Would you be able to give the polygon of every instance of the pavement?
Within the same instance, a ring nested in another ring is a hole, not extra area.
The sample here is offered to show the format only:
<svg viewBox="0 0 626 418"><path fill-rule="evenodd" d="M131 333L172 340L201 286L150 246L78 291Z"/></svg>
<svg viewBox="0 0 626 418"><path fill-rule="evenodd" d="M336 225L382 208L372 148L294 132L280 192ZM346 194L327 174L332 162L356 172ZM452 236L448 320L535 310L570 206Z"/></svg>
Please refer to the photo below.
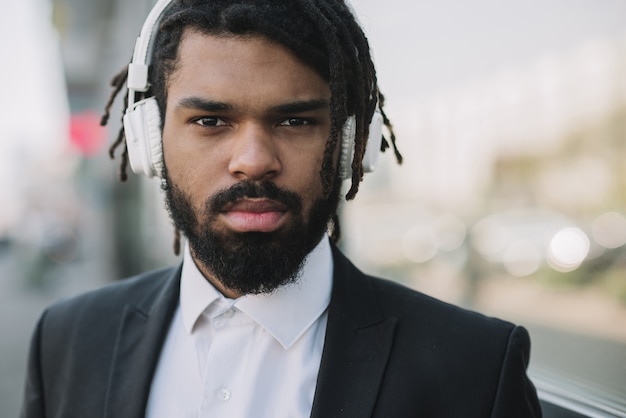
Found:
<svg viewBox="0 0 626 418"><path fill-rule="evenodd" d="M0 340L0 417L18 417L23 390L30 337L37 320L44 309L54 302L100 286L105 283L104 271L93 263L83 260L67 264L46 263L31 254L27 255L6 243L0 246L0 333L4 336Z"/></svg>

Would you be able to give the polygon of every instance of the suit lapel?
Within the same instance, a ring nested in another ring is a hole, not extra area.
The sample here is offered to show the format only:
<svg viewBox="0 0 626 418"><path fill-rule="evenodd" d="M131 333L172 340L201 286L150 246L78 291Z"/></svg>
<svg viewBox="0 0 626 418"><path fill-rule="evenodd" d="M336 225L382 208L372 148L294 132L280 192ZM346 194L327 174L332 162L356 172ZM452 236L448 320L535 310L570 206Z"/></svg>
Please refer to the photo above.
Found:
<svg viewBox="0 0 626 418"><path fill-rule="evenodd" d="M126 305L119 326L108 384L104 418L133 418L144 416L152 379L159 358L162 345L169 329L169 324L178 305L180 268L164 281L154 278L157 285L138 305Z"/></svg>
<svg viewBox="0 0 626 418"><path fill-rule="evenodd" d="M367 278L337 250L333 248L335 265L333 291L330 304L326 335L311 417L316 418L339 417L368 417L372 414L391 348L396 322L396 318L385 318L380 311L374 292Z"/></svg>
<svg viewBox="0 0 626 418"><path fill-rule="evenodd" d="M337 249L333 247L335 268L333 288L324 347L311 415L312 418L344 417L368 417L372 414L391 348L396 322L396 318L385 318L380 311L374 292L367 278L342 255ZM166 281L166 285L157 285L138 305L126 305L120 321L107 389L107 397L104 418L133 418L144 416L152 379L171 320L178 305L180 272L180 267Z"/></svg>

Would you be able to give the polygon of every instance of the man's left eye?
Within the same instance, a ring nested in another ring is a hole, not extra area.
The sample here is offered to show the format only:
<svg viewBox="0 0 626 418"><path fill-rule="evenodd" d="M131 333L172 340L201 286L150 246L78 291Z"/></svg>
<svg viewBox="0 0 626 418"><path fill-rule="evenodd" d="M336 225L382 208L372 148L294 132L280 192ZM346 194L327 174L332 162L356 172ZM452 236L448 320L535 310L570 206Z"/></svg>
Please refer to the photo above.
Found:
<svg viewBox="0 0 626 418"><path fill-rule="evenodd" d="M216 127L225 125L225 122L221 119L217 117L200 117L195 120L194 123L201 126L206 127Z"/></svg>
<svg viewBox="0 0 626 418"><path fill-rule="evenodd" d="M279 124L282 126L301 126L310 125L311 121L307 119L301 118L289 118L287 119L286 119Z"/></svg>

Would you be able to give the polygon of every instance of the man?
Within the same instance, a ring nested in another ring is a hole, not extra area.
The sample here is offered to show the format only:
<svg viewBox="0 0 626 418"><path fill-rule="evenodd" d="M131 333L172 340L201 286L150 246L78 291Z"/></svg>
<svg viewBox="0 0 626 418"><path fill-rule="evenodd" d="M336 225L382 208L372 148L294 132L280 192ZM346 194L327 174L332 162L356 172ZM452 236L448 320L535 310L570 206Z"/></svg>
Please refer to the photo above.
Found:
<svg viewBox="0 0 626 418"><path fill-rule="evenodd" d="M379 139L374 112L382 107L366 39L343 1L241 0L162 0L148 18L129 69L114 80L117 92L126 82L129 88L129 104L119 145L125 141L133 171L160 176L173 224L187 239L182 266L141 275L50 307L41 317L33 338L22 417L415 417L533 417L541 415L534 388L526 375L530 343L525 329L456 308L390 282L364 275L343 256L333 243L338 234L336 211L342 177L353 180L347 198L354 198L362 175L367 142Z"/></svg>

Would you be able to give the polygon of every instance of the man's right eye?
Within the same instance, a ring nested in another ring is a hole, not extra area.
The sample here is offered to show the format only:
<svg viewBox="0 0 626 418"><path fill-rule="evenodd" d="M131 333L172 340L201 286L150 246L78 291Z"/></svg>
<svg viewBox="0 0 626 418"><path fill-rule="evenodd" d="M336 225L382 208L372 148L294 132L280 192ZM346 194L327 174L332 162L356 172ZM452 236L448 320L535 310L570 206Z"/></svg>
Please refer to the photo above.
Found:
<svg viewBox="0 0 626 418"><path fill-rule="evenodd" d="M208 127L212 127L223 126L227 124L221 119L217 117L201 117L194 120L194 123L201 126Z"/></svg>

